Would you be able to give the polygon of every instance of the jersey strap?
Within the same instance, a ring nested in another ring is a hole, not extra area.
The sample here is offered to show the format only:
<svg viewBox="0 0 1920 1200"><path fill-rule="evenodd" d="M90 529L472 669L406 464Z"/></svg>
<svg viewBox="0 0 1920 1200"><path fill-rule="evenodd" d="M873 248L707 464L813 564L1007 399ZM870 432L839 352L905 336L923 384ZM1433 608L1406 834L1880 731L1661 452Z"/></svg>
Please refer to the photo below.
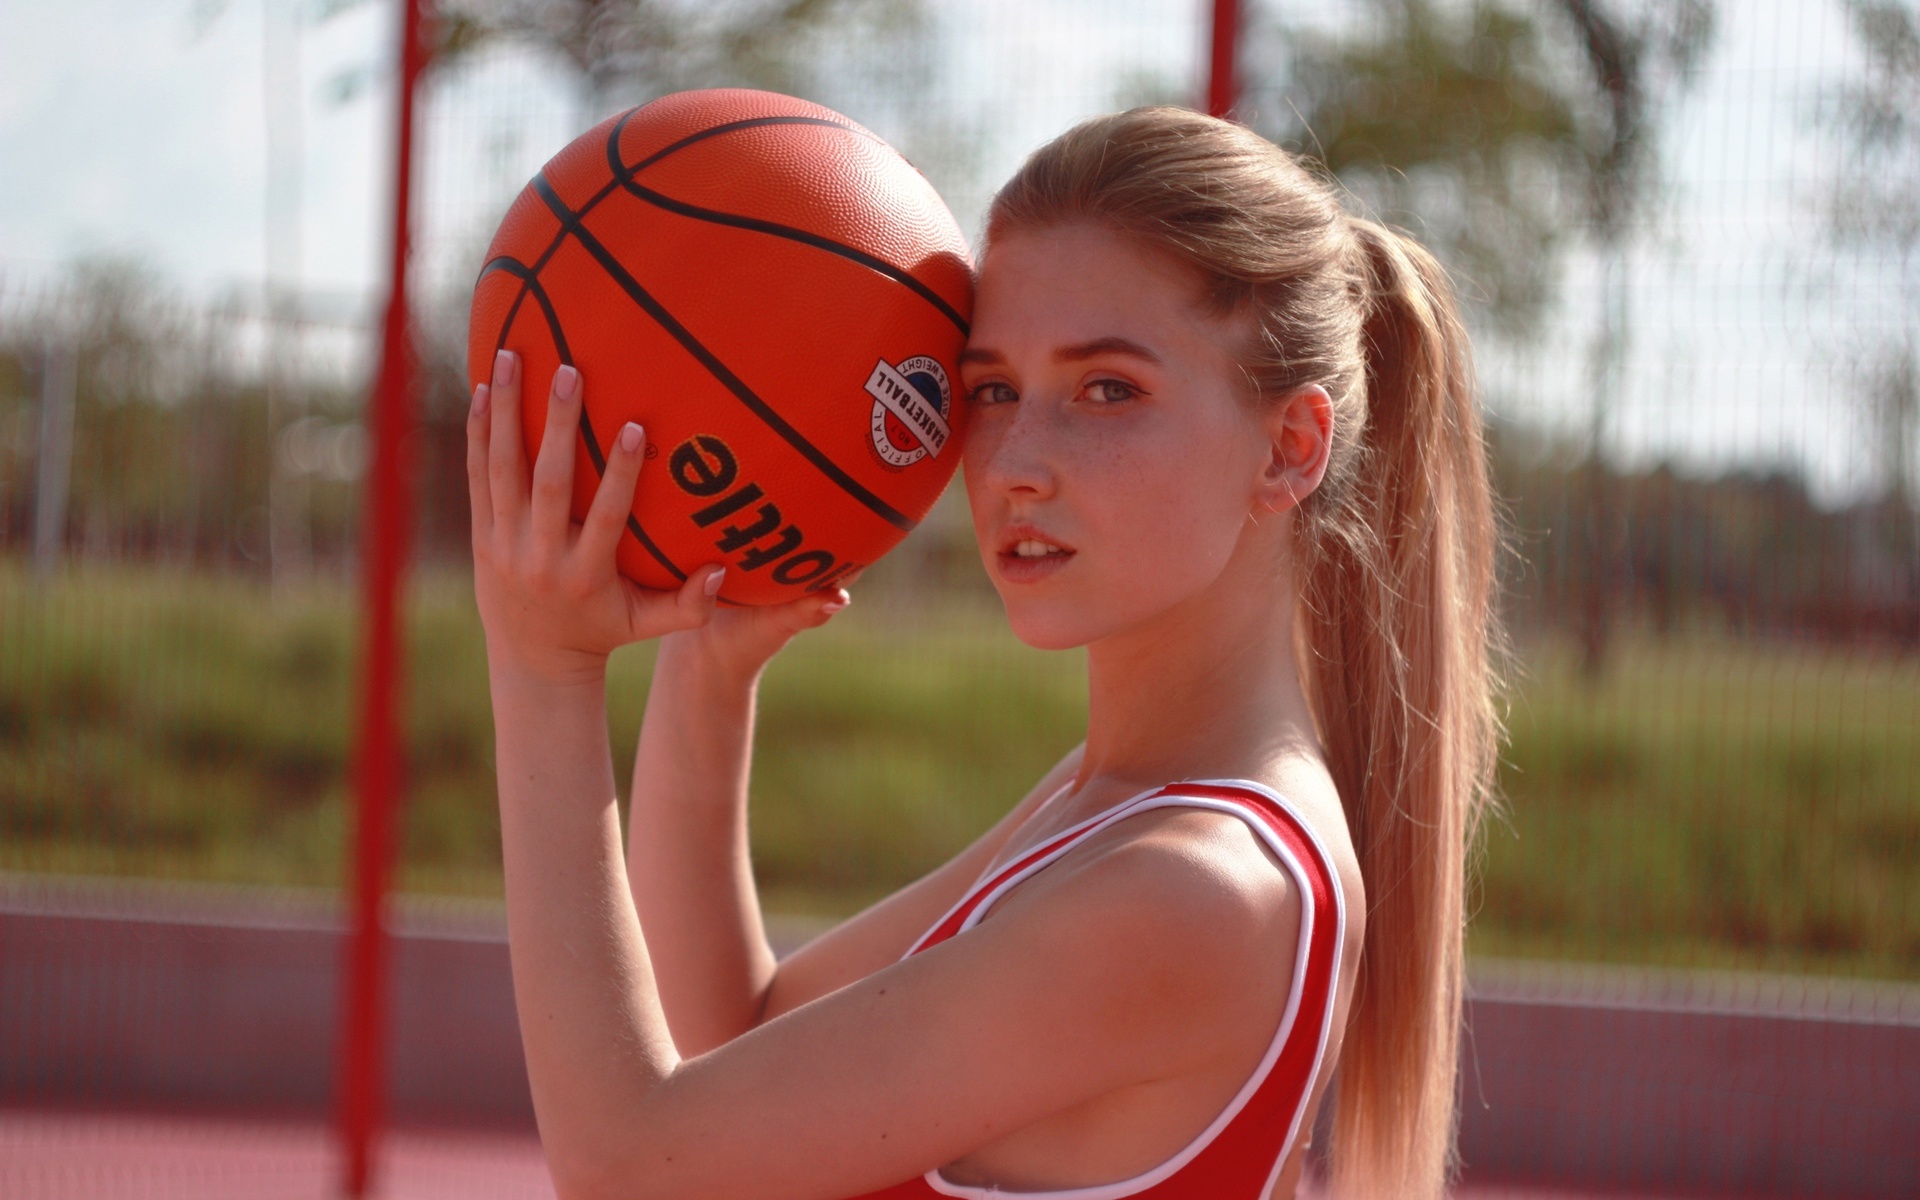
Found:
<svg viewBox="0 0 1920 1200"><path fill-rule="evenodd" d="M1017 1193L950 1183L936 1170L860 1200L924 1200L931 1197L1002 1200L1014 1195L1038 1200L1258 1200L1269 1193L1299 1135L1308 1101L1328 1050L1346 921L1344 899L1327 852L1308 824L1276 792L1244 779L1176 783L1138 795L1049 839L982 880L908 951L908 957L972 928L1014 887L1113 823L1149 810L1173 807L1212 809L1243 819L1288 872L1300 896L1301 924L1290 991L1274 1036L1256 1069L1220 1114L1185 1148L1152 1170L1127 1180L1085 1188Z"/></svg>

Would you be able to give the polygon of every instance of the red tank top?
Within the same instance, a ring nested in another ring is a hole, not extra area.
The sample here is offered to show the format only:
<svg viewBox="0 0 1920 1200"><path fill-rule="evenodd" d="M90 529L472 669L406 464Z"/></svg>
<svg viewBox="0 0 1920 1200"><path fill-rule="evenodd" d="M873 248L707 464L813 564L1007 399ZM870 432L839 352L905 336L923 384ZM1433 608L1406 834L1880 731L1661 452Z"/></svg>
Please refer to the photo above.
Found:
<svg viewBox="0 0 1920 1200"><path fill-rule="evenodd" d="M940 1196L978 1200L1015 1195L1040 1200L1253 1200L1267 1196L1296 1141L1329 1040L1345 923L1344 899L1328 855L1310 828L1277 793L1247 781L1202 781L1171 785L1137 796L1067 830L982 879L907 952L909 956L972 928L1005 893L1112 823L1147 810L1166 807L1207 808L1244 819L1287 869L1301 897L1301 927L1291 988L1273 1039L1254 1072L1224 1109L1187 1147L1147 1173L1115 1183L1053 1191L1013 1193L950 1183L934 1171L856 1200L931 1200Z"/></svg>

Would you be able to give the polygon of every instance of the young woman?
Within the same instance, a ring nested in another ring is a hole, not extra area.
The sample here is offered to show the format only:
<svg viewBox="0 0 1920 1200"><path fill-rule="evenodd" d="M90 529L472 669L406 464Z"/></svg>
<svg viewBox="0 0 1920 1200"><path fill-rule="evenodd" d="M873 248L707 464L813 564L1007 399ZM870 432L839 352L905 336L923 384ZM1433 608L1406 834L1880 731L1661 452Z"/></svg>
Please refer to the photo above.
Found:
<svg viewBox="0 0 1920 1200"><path fill-rule="evenodd" d="M1332 1160L1335 1193L1356 1197L1437 1198L1450 1163L1466 849L1494 759L1492 569L1495 535L1466 343L1442 270L1405 237L1344 214L1327 185L1246 129L1176 109L1146 109L1089 121L1034 154L993 203L962 381L972 414L963 470L982 555L1017 636L1038 648L1088 647L1087 736L997 825L947 865L776 964L760 926L746 845L747 782L756 677L784 642L847 604L840 591L765 610L714 610L721 567L697 570L679 593L646 594L614 575L614 549L642 460L642 430L622 430L588 519L570 526L572 446L583 381L569 368L551 380L549 425L529 474L518 428L523 381L510 354L475 396L469 428L477 596L488 639L514 980L533 1095L554 1178L562 1197L805 1198L1037 1195L1092 1200L1292 1196L1319 1100L1339 1063ZM633 777L630 843L622 854L603 698L605 658L623 642L662 637Z"/></svg>

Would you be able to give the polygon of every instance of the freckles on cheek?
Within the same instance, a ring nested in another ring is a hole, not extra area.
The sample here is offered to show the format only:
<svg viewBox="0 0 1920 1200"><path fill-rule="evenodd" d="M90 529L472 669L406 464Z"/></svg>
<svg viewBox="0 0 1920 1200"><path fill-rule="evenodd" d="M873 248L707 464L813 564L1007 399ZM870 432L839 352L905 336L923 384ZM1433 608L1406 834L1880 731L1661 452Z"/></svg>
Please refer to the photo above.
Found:
<svg viewBox="0 0 1920 1200"><path fill-rule="evenodd" d="M1193 505L1192 476L1178 464L1150 455L1117 453L1098 464L1099 483L1094 508L1104 516L1101 522L1133 553L1158 553L1165 548L1157 544L1181 539L1203 523Z"/></svg>
<svg viewBox="0 0 1920 1200"><path fill-rule="evenodd" d="M1156 448L1116 447L1097 467L1104 486L1094 508L1130 571L1162 575L1166 582L1197 572L1203 574L1222 569L1240 536L1246 512L1227 484L1231 466L1204 454L1184 453L1177 443Z"/></svg>

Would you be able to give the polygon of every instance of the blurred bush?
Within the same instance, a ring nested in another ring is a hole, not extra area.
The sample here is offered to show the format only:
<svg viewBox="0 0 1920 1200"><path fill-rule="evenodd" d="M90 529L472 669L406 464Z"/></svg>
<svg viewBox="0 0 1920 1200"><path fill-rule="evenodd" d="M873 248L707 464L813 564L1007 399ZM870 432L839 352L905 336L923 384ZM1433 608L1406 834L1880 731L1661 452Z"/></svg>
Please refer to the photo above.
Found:
<svg viewBox="0 0 1920 1200"><path fill-rule="evenodd" d="M1754 643L1701 634L1661 641L1648 629L1627 640L1616 670L1596 689L1566 638L1530 644L1503 774L1507 806L1489 826L1473 944L1480 952L1832 971L1920 979L1920 694L1920 660ZM0 569L0 868L332 886L341 871L354 606L348 588L316 583L291 595L248 580L129 568L77 570L44 587L15 564ZM1042 654L1015 643L991 608L892 590L882 580L827 629L803 636L772 666L764 686L753 790L755 864L770 908L827 914L846 913L934 867L1004 812L1079 736L1085 717L1080 653ZM419 584L410 616L409 771L401 885L415 891L497 894L499 860L483 645L464 579L435 574ZM609 693L617 763L630 762L649 678L649 650L638 646L616 656Z"/></svg>

